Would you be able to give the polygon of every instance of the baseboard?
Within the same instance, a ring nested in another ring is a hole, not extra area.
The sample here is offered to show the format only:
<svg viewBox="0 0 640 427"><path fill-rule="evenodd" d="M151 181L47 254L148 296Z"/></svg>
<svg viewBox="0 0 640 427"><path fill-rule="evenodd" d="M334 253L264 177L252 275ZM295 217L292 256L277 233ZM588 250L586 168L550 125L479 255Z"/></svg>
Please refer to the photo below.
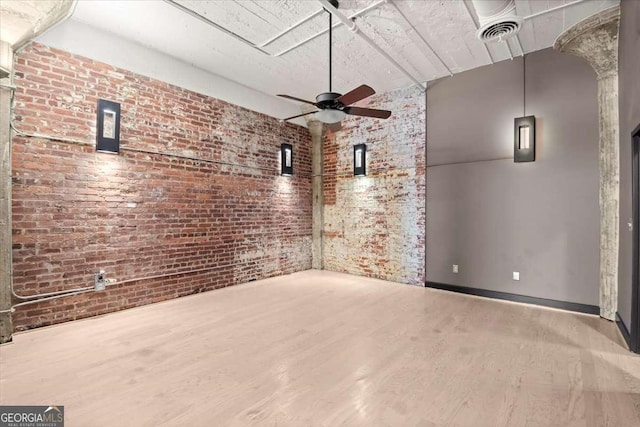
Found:
<svg viewBox="0 0 640 427"><path fill-rule="evenodd" d="M632 345L631 335L624 322L621 318L619 314L620 313L616 313L616 323L626 343L628 348L631 349Z"/></svg>
<svg viewBox="0 0 640 427"><path fill-rule="evenodd" d="M528 296L496 291L440 283L427 281L424 285L427 287L449 291L466 294L474 295L488 298L505 300L510 301L530 304L561 309L576 312L599 315L600 311L598 306L569 302L560 301L542 298Z"/></svg>

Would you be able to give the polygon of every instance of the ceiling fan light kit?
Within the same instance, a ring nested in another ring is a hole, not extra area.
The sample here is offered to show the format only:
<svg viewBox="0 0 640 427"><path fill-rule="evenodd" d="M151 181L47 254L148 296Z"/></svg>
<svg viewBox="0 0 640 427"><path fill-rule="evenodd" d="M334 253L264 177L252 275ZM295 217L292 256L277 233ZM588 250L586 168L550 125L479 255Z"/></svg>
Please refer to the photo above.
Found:
<svg viewBox="0 0 640 427"><path fill-rule="evenodd" d="M331 124L340 122L347 115L352 115L385 119L391 116L391 111L374 109L359 107L351 107L351 105L376 93L372 88L366 85L362 85L343 95L332 91L332 14L328 11L329 17L329 91L318 95L315 102L310 101L288 95L279 94L277 96L316 106L317 110L282 119L282 121L286 121L296 118L309 115L314 113L316 119L324 123ZM339 5L338 0L328 0L333 7L338 8Z"/></svg>
<svg viewBox="0 0 640 427"><path fill-rule="evenodd" d="M314 117L321 122L329 124L340 122L346 115L345 111L337 110L330 109L321 110L316 112Z"/></svg>

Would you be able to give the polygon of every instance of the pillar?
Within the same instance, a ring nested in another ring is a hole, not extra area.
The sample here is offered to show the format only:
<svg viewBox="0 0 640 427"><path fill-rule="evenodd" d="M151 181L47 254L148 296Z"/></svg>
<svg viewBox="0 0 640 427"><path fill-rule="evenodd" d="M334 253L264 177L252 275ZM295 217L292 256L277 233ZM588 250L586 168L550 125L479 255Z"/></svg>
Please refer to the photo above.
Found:
<svg viewBox="0 0 640 427"><path fill-rule="evenodd" d="M578 23L559 36L554 45L554 49L581 57L587 60L596 72L599 110L599 169L600 175L599 194L600 216L600 316L610 320L615 320L618 296L619 207L619 124L618 101L618 32L620 17L620 8L616 6L592 16Z"/></svg>
<svg viewBox="0 0 640 427"><path fill-rule="evenodd" d="M0 63L3 74L7 72L9 76L0 79L0 344L11 340L13 330L11 313L9 311L12 303L11 298L12 246L11 201L11 131L10 127L11 101L11 91L10 87L13 64L13 50L9 43L0 41Z"/></svg>
<svg viewBox="0 0 640 427"><path fill-rule="evenodd" d="M324 218L323 214L324 210L323 189L323 145L325 133L325 126L320 122L314 119L307 119L307 125L312 137L312 231L312 268L320 270L323 269L323 236Z"/></svg>

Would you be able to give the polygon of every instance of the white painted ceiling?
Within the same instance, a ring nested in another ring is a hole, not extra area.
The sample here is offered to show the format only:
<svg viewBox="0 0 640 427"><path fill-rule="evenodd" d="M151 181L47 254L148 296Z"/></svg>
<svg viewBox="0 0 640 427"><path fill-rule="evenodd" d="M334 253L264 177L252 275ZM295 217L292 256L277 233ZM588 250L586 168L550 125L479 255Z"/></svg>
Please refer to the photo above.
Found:
<svg viewBox="0 0 640 427"><path fill-rule="evenodd" d="M43 29L56 22L66 15L72 5L72 0L2 0L0 4L0 40L8 43L13 46L19 45L23 42L29 40Z"/></svg>
<svg viewBox="0 0 640 427"><path fill-rule="evenodd" d="M194 67L239 83L268 95L284 93L311 100L319 93L328 91L328 35L323 35L283 55L276 54L328 27L328 13L322 13L264 48L272 55L264 54L164 1L116 0L80 0L70 21L60 26L82 23L175 58ZM475 12L471 0L465 0L471 9L470 14L463 0L395 0L395 4L410 21L410 26L388 1L355 19L357 26L419 81L429 81L448 75L448 71L425 45L423 38L452 72L456 73L511 58L506 42L486 46L475 38L476 25L472 16ZM256 44L261 44L285 29L322 8L322 4L314 0L176 0L182 5ZM333 69L333 90L343 93L363 83L381 92L411 85L411 80L343 24L334 30ZM586 0L578 4L525 21L518 40L508 41L513 56L521 55L519 43L526 53L550 47L560 33L582 19L599 11L618 4L620 0ZM516 0L516 13L524 17L576 0ZM342 0L339 11L348 16L372 4L375 0Z"/></svg>

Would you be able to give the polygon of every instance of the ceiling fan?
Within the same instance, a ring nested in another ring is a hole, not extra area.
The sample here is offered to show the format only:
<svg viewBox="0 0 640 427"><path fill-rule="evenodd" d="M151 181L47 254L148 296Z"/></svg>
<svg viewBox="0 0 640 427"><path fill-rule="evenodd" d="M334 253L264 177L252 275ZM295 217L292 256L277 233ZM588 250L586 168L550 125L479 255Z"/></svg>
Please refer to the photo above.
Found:
<svg viewBox="0 0 640 427"><path fill-rule="evenodd" d="M351 115L386 119L391 116L391 111L358 107L352 106L351 105L376 93L369 85L362 85L344 94L332 92L332 14L328 11L329 15L329 91L318 95L315 102L309 101L288 95L278 94L277 96L316 106L317 110L282 119L284 121L304 116L314 114L319 121L330 124L339 122L347 115ZM337 9L339 5L338 0L328 0Z"/></svg>

